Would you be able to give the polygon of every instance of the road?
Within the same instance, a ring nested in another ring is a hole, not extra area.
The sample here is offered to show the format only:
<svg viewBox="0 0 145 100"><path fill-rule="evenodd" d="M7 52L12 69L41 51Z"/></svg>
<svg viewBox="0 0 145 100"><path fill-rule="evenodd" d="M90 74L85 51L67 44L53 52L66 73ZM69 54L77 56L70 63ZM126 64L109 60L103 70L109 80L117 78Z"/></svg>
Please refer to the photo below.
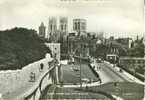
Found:
<svg viewBox="0 0 145 100"><path fill-rule="evenodd" d="M40 100L65 100L63 99L68 100L68 99L75 100L73 99L77 100L75 99L79 100L77 99L86 100L94 100L92 99L97 100L113 100L111 99L107 96L101 93L95 93L89 92L85 89L81 89L81 90L77 88L70 88L56 87L55 90L50 87L51 88L46 88L48 89L44 91L48 91L47 92L45 95L41 96Z"/></svg>
<svg viewBox="0 0 145 100"><path fill-rule="evenodd" d="M120 72L115 72L117 71L113 69L113 67L108 64L102 63L97 63L97 66L101 68L96 71L98 72L100 77L102 81L102 83L115 82L126 82L130 80L126 77L122 76Z"/></svg>

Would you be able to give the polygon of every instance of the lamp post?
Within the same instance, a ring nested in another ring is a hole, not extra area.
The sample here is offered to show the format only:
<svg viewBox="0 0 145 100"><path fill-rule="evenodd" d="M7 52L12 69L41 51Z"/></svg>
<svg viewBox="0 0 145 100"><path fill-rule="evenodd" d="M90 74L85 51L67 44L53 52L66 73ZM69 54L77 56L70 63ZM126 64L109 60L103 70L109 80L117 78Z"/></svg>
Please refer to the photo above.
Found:
<svg viewBox="0 0 145 100"><path fill-rule="evenodd" d="M82 78L81 71L81 52L80 54L80 88L82 88L82 79L81 76Z"/></svg>
<svg viewBox="0 0 145 100"><path fill-rule="evenodd" d="M80 61L79 59L80 65L80 88L82 88L82 80L81 76L82 78L81 71L81 45L80 47L80 56L79 54L80 58ZM81 43L81 42L80 41L80 43Z"/></svg>
<svg viewBox="0 0 145 100"><path fill-rule="evenodd" d="M56 59L56 55L58 54L54 53L54 60L55 72L55 82L53 83L58 84L59 81L58 76L58 65L59 63L57 57Z"/></svg>

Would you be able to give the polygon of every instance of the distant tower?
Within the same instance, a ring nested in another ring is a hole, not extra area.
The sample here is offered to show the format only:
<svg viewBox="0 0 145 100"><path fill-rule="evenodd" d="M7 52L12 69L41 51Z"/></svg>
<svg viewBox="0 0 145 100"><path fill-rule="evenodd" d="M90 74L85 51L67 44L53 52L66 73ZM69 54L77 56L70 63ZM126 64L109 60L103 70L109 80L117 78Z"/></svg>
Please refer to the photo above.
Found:
<svg viewBox="0 0 145 100"><path fill-rule="evenodd" d="M128 42L128 48L131 48L132 46L132 40L130 39L128 40L129 44Z"/></svg>
<svg viewBox="0 0 145 100"><path fill-rule="evenodd" d="M48 32L50 36L51 36L56 33L57 29L57 21L55 17L50 17L49 19Z"/></svg>
<svg viewBox="0 0 145 100"><path fill-rule="evenodd" d="M73 30L79 33L77 34L80 35L82 31L83 32L86 32L86 20L84 19L73 19Z"/></svg>
<svg viewBox="0 0 145 100"><path fill-rule="evenodd" d="M47 27L45 27L43 22L41 22L41 25L39 27L39 35L40 37L44 37L45 39L45 34L46 30L45 32L46 28Z"/></svg>
<svg viewBox="0 0 145 100"><path fill-rule="evenodd" d="M64 34L66 34L68 30L68 21L67 17L60 17L59 24L59 31L63 33Z"/></svg>

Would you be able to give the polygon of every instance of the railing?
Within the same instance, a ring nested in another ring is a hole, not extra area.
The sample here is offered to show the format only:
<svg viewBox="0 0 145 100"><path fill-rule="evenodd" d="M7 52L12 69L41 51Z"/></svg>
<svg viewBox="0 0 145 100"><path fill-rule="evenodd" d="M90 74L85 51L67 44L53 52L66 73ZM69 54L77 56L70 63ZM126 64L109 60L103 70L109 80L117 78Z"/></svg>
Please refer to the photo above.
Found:
<svg viewBox="0 0 145 100"><path fill-rule="evenodd" d="M24 96L23 100L39 100L40 97L42 93L42 84L45 78L46 79L48 80L48 78L46 78L49 73L55 68L55 66L51 66L48 70L42 77L36 86L36 87L32 92L25 96ZM47 86L49 85L48 83ZM51 83L50 82L50 84L51 84ZM45 85L45 87L46 87L46 86Z"/></svg>

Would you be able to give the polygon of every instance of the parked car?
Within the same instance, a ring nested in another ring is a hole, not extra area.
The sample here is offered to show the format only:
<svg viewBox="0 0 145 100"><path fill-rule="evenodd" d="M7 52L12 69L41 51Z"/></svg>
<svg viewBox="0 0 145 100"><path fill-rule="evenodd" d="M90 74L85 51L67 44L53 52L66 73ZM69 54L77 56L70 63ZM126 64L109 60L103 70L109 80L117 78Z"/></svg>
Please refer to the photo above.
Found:
<svg viewBox="0 0 145 100"><path fill-rule="evenodd" d="M79 71L79 68L75 68L74 66L73 70L75 71Z"/></svg>
<svg viewBox="0 0 145 100"><path fill-rule="evenodd" d="M88 78L85 78L81 79L82 83L90 83L90 80Z"/></svg>

